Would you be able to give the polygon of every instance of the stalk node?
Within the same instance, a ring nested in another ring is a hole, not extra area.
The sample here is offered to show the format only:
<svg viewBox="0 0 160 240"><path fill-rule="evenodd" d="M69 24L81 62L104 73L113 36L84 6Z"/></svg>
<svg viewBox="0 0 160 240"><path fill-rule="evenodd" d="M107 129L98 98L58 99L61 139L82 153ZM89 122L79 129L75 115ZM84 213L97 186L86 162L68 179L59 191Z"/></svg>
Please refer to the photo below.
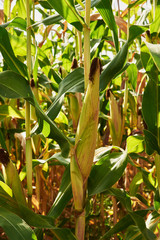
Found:
<svg viewBox="0 0 160 240"><path fill-rule="evenodd" d="M30 135L29 137L26 137L26 140L30 140L31 139Z"/></svg>

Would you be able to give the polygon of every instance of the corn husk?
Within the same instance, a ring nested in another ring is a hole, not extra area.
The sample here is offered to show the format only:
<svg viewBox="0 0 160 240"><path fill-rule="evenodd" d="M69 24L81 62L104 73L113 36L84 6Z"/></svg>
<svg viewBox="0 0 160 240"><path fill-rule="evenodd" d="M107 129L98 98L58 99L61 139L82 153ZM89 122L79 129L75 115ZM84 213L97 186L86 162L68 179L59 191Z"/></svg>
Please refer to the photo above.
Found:
<svg viewBox="0 0 160 240"><path fill-rule="evenodd" d="M92 63L90 72L89 81L82 109L76 134L75 143L74 149L72 150L71 163L71 176L73 196L75 205L75 209L78 211L83 211L84 205L87 180L91 170L92 165L96 146L97 130L98 125L99 103L99 81L101 66L100 60L97 58L95 58Z"/></svg>

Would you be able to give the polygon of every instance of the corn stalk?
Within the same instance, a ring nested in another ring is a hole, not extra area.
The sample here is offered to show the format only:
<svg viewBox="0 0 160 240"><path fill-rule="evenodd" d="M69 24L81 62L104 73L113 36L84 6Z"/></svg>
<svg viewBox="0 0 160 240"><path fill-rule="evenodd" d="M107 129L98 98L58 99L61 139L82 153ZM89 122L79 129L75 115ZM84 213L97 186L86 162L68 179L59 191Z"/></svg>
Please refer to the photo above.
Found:
<svg viewBox="0 0 160 240"><path fill-rule="evenodd" d="M86 91L89 80L89 76L90 62L90 14L91 4L91 0L86 0L85 11L85 22L86 24L83 30L84 34L84 73L85 87L85 91Z"/></svg>
<svg viewBox="0 0 160 240"><path fill-rule="evenodd" d="M26 162L27 180L28 199L28 204L31 209L32 195L32 149L30 133L31 129L30 124L30 105L26 100L26 117L25 121L26 125ZM27 64L28 70L29 82L30 84L31 68L31 37L30 18L30 1L28 0L26 0L27 18Z"/></svg>
<svg viewBox="0 0 160 240"><path fill-rule="evenodd" d="M76 236L78 240L83 240L85 231L85 205L86 193L87 181L91 170L96 144L96 136L98 123L99 105L99 81L101 65L99 58L95 58L92 63L89 76L89 81L84 101L76 134L75 145L71 153L71 175L72 189L76 213Z"/></svg>

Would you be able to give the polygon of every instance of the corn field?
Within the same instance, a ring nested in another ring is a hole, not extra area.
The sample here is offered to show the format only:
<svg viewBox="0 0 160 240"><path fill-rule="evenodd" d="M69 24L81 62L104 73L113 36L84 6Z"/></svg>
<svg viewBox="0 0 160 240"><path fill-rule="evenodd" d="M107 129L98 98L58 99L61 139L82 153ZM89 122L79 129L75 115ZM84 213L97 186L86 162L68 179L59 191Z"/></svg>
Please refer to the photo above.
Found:
<svg viewBox="0 0 160 240"><path fill-rule="evenodd" d="M38 0L2 0L0 4L0 137L0 239L21 240L101 240L108 239L123 240L149 240L160 239L160 16L160 0Z"/></svg>

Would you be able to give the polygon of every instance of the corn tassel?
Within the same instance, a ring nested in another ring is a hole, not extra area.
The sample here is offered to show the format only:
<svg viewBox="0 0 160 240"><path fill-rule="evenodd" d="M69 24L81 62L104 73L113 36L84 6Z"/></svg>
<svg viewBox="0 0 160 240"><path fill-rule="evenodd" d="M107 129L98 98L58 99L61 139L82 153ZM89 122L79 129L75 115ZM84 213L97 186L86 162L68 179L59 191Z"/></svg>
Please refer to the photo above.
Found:
<svg viewBox="0 0 160 240"><path fill-rule="evenodd" d="M95 58L92 63L89 77L89 81L82 109L76 134L75 143L74 149L72 150L71 157L71 173L72 189L75 207L75 210L80 213L77 218L77 223L76 231L77 239L83 239L82 235L83 235L85 224L85 218L84 214L86 191L87 181L91 170L96 144L97 128L98 124L99 104L99 81L101 66L100 60L97 58ZM77 229L81 224L81 219L82 221L83 229L79 230Z"/></svg>
<svg viewBox="0 0 160 240"><path fill-rule="evenodd" d="M14 165L10 159L7 151L3 149L0 149L0 162L3 164L4 168L4 176L6 184L11 188L14 196L17 202L23 205L26 205L26 202L24 194L22 187L21 182L18 175L17 171Z"/></svg>

